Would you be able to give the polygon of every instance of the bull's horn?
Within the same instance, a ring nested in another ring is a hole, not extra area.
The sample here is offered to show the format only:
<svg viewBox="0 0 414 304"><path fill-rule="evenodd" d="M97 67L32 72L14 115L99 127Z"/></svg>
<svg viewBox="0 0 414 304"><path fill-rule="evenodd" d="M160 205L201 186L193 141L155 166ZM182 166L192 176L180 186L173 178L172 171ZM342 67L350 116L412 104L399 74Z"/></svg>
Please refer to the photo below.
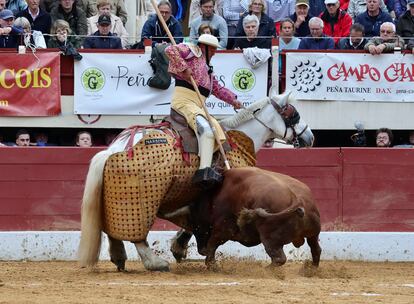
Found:
<svg viewBox="0 0 414 304"><path fill-rule="evenodd" d="M189 206L184 206L174 211L163 215L163 217L167 219L185 215L190 214L190 210Z"/></svg>

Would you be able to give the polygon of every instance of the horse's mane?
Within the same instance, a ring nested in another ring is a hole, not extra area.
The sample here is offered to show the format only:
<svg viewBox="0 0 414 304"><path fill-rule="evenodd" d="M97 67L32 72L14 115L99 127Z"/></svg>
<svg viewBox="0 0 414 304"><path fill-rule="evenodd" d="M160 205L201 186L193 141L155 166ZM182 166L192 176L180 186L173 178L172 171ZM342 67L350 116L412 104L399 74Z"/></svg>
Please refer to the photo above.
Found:
<svg viewBox="0 0 414 304"><path fill-rule="evenodd" d="M267 104L269 99L267 97L262 100L257 101L252 104L245 109L240 110L238 113L228 118L221 120L220 123L223 127L231 129L238 127L241 124L245 122L254 118L253 113L257 110L261 109L262 108Z"/></svg>

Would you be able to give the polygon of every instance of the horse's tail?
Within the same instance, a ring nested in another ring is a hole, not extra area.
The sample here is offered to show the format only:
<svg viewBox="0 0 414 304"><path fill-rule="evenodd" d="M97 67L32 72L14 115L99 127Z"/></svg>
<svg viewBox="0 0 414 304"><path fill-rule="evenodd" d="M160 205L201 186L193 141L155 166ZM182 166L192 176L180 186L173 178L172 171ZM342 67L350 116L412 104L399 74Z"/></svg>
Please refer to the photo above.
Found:
<svg viewBox="0 0 414 304"><path fill-rule="evenodd" d="M79 260L81 267L92 267L96 265L99 257L101 245L101 232L103 227L102 218L102 196L103 176L105 164L112 152L107 150L99 152L92 158L86 180L82 203L81 216L81 236L78 253Z"/></svg>

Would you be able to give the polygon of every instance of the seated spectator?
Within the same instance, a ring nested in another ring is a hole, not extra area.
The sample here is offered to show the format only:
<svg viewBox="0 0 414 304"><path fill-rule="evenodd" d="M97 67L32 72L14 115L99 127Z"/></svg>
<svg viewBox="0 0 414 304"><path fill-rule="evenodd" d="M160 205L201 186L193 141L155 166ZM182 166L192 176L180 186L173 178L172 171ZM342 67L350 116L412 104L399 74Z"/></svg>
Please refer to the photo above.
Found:
<svg viewBox="0 0 414 304"><path fill-rule="evenodd" d="M97 11L96 6L96 0L77 0L76 3L77 7L81 9L85 12L87 18L96 15ZM55 6L56 8L59 4L59 0L40 0L40 7L44 10L50 13Z"/></svg>
<svg viewBox="0 0 414 304"><path fill-rule="evenodd" d="M75 48L76 49L81 47L81 40L78 36L71 35L71 31L69 23L64 20L59 19L54 22L51 31L51 35L52 35L47 44L48 48L58 48L66 55L76 55L71 48Z"/></svg>
<svg viewBox="0 0 414 304"><path fill-rule="evenodd" d="M16 134L16 145L22 147L30 146L30 135L28 131L24 129L20 129Z"/></svg>
<svg viewBox="0 0 414 304"><path fill-rule="evenodd" d="M359 15L355 18L355 23L359 23L363 25L365 29L365 36L370 37L379 36L380 26L385 22L392 22L392 18L388 13L384 12L380 9L379 0L366 0L367 4L367 10Z"/></svg>
<svg viewBox="0 0 414 304"><path fill-rule="evenodd" d="M90 133L86 131L81 131L77 133L76 138L75 145L79 147L91 147L92 145L92 138L91 133Z"/></svg>
<svg viewBox="0 0 414 304"><path fill-rule="evenodd" d="M365 46L365 50L369 52L370 54L375 55L379 55L383 53L387 53L394 52L394 50L400 50L400 51L404 49L404 40L400 37L395 35L395 25L391 22L384 22L380 28L380 37L375 37L368 41Z"/></svg>
<svg viewBox="0 0 414 304"><path fill-rule="evenodd" d="M396 32L399 36L404 38L407 44L410 38L408 37L414 37L414 0L408 0L407 5L408 9L407 10L399 19L396 26Z"/></svg>
<svg viewBox="0 0 414 304"><path fill-rule="evenodd" d="M155 14L151 15L145 23L142 30L141 37L143 39L152 39L152 46L158 43L170 43L169 39L161 23L158 19L158 16ZM183 42L183 35L181 25L172 15L171 10L171 3L167 0L161 0L158 5L158 8L161 14L169 29L177 44Z"/></svg>
<svg viewBox="0 0 414 304"><path fill-rule="evenodd" d="M279 48L279 52L280 51L288 49L298 49L301 40L298 38L293 36L295 31L295 26L293 20L289 19L285 19L281 21L280 28ZM281 55L279 55L279 74L282 70L282 64Z"/></svg>
<svg viewBox="0 0 414 304"><path fill-rule="evenodd" d="M88 35L90 35L98 30L97 23L99 16L104 14L110 16L111 20L111 27L110 31L114 34L121 38L123 49L128 45L128 33L125 28L123 24L121 19L115 15L111 13L111 5L110 0L97 0L96 4L98 12L95 16L88 18Z"/></svg>
<svg viewBox="0 0 414 304"><path fill-rule="evenodd" d="M214 13L214 8L215 0L201 0L200 3L201 15L192 21L190 25L190 37L195 44L196 41L198 30L201 24L209 24L213 28L214 32L214 36L216 36L219 40L220 49L226 49L227 43L228 34L228 30L226 22L222 17Z"/></svg>
<svg viewBox="0 0 414 304"><path fill-rule="evenodd" d="M31 27L30 22L24 17L18 17L14 22L14 26L23 30L24 37L23 41L19 43L28 47L42 48L46 48L46 44L45 39L43 35L40 31L32 30Z"/></svg>
<svg viewBox="0 0 414 304"><path fill-rule="evenodd" d="M6 6L4 8L8 9L12 11L14 15L16 15L21 11L25 10L27 7L28 6L25 0L0 0L0 4L1 2L5 2Z"/></svg>
<svg viewBox="0 0 414 304"><path fill-rule="evenodd" d="M48 142L49 138L47 134L43 131L36 131L34 135L34 139L35 143L33 143L33 145L41 147L48 146L55 146L55 144L51 144Z"/></svg>
<svg viewBox="0 0 414 304"><path fill-rule="evenodd" d="M235 35L239 37L247 36L243 28L243 19L248 15L255 15L259 20L259 24L258 37L270 37L266 38L271 42L272 37L276 37L276 32L273 19L272 19L265 13L266 9L265 0L250 0L248 9L248 13L243 14L239 21L237 26Z"/></svg>
<svg viewBox="0 0 414 304"><path fill-rule="evenodd" d="M354 22L356 22L355 20L358 15L364 13L367 9L367 1L365 0L350 0L347 12L352 18ZM383 12L388 12L388 10L383 0L379 0L380 8Z"/></svg>
<svg viewBox="0 0 414 304"><path fill-rule="evenodd" d="M364 50L365 44L366 46L367 41L364 37L364 27L360 24L356 23L351 26L350 35L349 37L342 38L339 42L339 49L350 50Z"/></svg>
<svg viewBox="0 0 414 304"><path fill-rule="evenodd" d="M200 15L200 0L192 0L190 5L189 14L189 18L188 23L189 29L191 24L196 18L198 18ZM224 0L216 0L214 6L214 12L220 16L223 17L223 8Z"/></svg>
<svg viewBox="0 0 414 304"><path fill-rule="evenodd" d="M111 17L107 15L101 15L98 19L98 26L97 24L98 30L94 34L89 36L85 38L83 45L84 48L89 49L122 49L121 39L117 36L110 32L111 26Z"/></svg>
<svg viewBox="0 0 414 304"><path fill-rule="evenodd" d="M234 45L235 39L236 30L238 23L241 18L248 10L247 1L233 0L228 0L223 2L223 17L227 23L228 31L228 36L227 49L232 49Z"/></svg>
<svg viewBox="0 0 414 304"><path fill-rule="evenodd" d="M414 131L410 131L409 134L408 138L408 142L400 145L396 145L393 147L404 148L414 148Z"/></svg>
<svg viewBox="0 0 414 304"><path fill-rule="evenodd" d="M333 39L323 33L324 24L322 20L318 17L312 17L309 21L309 26L311 34L304 38L302 38L298 49L307 49L311 50L314 49L325 50L330 49L334 49L335 43Z"/></svg>
<svg viewBox="0 0 414 304"><path fill-rule="evenodd" d="M410 1L408 0L394 0L394 4L395 16L396 14L395 18L399 20L399 19L408 9L407 5L408 6Z"/></svg>
<svg viewBox="0 0 414 304"><path fill-rule="evenodd" d="M39 7L39 0L27 0L28 6L26 10L20 11L17 15L17 17L25 17L29 21L31 25L31 29L42 32L45 36L46 44L49 38L49 37L45 35L50 33L51 25L52 23L50 14L45 11Z"/></svg>
<svg viewBox="0 0 414 304"><path fill-rule="evenodd" d="M279 24L281 20L285 19L294 14L295 10L295 8L296 0L286 0L282 1L266 0L268 14L270 18L272 18L276 24Z"/></svg>
<svg viewBox="0 0 414 304"><path fill-rule="evenodd" d="M385 128L381 128L376 131L376 147L386 148L391 147L393 139L393 134L391 129Z"/></svg>
<svg viewBox="0 0 414 304"><path fill-rule="evenodd" d="M239 38L236 40L234 48L237 49L241 49L253 47L266 48L270 50L271 46L271 41L268 39L257 37L258 35L259 23L259 19L254 15L249 15L243 18L243 27L246 34L246 38Z"/></svg>
<svg viewBox="0 0 414 304"><path fill-rule="evenodd" d="M199 36L203 34L207 34L214 35L214 31L212 27L208 24L203 24L199 26L198 34Z"/></svg>
<svg viewBox="0 0 414 304"><path fill-rule="evenodd" d="M310 32L308 23L311 17L309 13L309 0L297 0L296 2L295 9L295 13L289 17L291 18L289 19L293 20L295 27L295 36L300 37L305 37L311 34L310 33Z"/></svg>
<svg viewBox="0 0 414 304"><path fill-rule="evenodd" d="M59 0L59 5L53 8L50 14L53 22L60 19L67 21L69 23L72 33L76 35L80 35L82 37L87 35L88 26L87 25L87 20L85 12L81 9L75 5L75 0Z"/></svg>
<svg viewBox="0 0 414 304"><path fill-rule="evenodd" d="M23 30L14 26L13 24L14 20L14 16L11 10L5 9L0 12L0 48L12 48L16 49L18 45L20 38L20 34L23 34Z"/></svg>
<svg viewBox="0 0 414 304"><path fill-rule="evenodd" d="M350 33L350 28L352 24L352 19L346 11L340 9L340 5L339 0L325 0L326 8L324 12L320 16L324 23L323 33L329 36L333 37L334 41L335 41L335 45L338 45L340 39L344 37L348 37Z"/></svg>

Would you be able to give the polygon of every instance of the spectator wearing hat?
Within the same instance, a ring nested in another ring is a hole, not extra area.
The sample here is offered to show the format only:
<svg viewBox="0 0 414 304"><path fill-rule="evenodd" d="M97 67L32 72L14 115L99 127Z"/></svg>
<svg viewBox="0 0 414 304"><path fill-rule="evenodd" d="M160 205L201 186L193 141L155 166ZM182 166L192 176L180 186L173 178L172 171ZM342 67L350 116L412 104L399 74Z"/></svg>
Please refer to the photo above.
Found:
<svg viewBox="0 0 414 304"><path fill-rule="evenodd" d="M100 15L98 19L98 26L97 24L98 30L92 35L86 37L83 46L84 48L97 49L122 49L121 39L117 36L110 32L111 26L111 17L107 15Z"/></svg>
<svg viewBox="0 0 414 304"><path fill-rule="evenodd" d="M111 13L111 0L97 0L96 4L98 13L94 16L88 18L88 36L97 31L97 23L99 16L104 14L110 16L111 20L111 32L121 38L121 41L124 49L128 44L128 33L123 24L121 19L117 16Z"/></svg>
<svg viewBox="0 0 414 304"><path fill-rule="evenodd" d="M367 6L366 11L358 15L355 19L355 23L359 23L363 25L365 29L365 36L370 37L379 36L380 32L380 26L385 22L393 22L393 21L390 15L380 9L380 0L366 0Z"/></svg>
<svg viewBox="0 0 414 304"><path fill-rule="evenodd" d="M23 30L18 28L13 25L14 20L14 16L11 10L5 9L0 12L0 48L17 48L19 39L19 34L23 34Z"/></svg>
<svg viewBox="0 0 414 304"><path fill-rule="evenodd" d="M334 39L330 37L323 33L324 25L323 20L318 17L312 17L309 22L309 26L311 34L303 39L302 38L298 49L321 50L334 49L335 44Z"/></svg>
<svg viewBox="0 0 414 304"><path fill-rule="evenodd" d="M349 37L342 38L339 42L339 49L352 50L364 50L365 44L366 46L367 41L364 37L364 27L360 24L356 23L351 26L350 35Z"/></svg>
<svg viewBox="0 0 414 304"><path fill-rule="evenodd" d="M305 37L309 35L310 35L309 24L308 26L309 21L312 16L309 13L309 0L297 0L296 2L295 9L295 13L289 17L294 22L295 30L295 36L300 37Z"/></svg>
<svg viewBox="0 0 414 304"><path fill-rule="evenodd" d="M350 33L350 28L352 24L352 19L349 14L345 11L340 9L340 4L339 0L325 0L326 9L320 16L324 23L323 33L329 36L333 37L336 45L338 44L339 40L343 37L348 37Z"/></svg>
<svg viewBox="0 0 414 304"><path fill-rule="evenodd" d="M265 0L249 0L248 11L247 13L243 14L238 23L235 36L242 37L246 36L243 26L243 20L246 16L251 15L255 15L259 19L259 23L258 36L261 37L270 37L266 39L271 43L271 37L276 37L276 30L274 25L274 21L265 13L266 9L266 4Z"/></svg>
<svg viewBox="0 0 414 304"><path fill-rule="evenodd" d="M24 17L30 22L32 30L40 31L44 34L49 34L50 32L52 22L50 14L46 12L46 11L39 7L39 0L27 0L28 7L24 10L19 12L16 17ZM46 43L50 37L45 36Z"/></svg>
<svg viewBox="0 0 414 304"><path fill-rule="evenodd" d="M407 3L408 10L401 16L396 25L396 31L399 36L404 37L404 38L407 43L410 39L410 37L414 37L414 0L408 0Z"/></svg>

